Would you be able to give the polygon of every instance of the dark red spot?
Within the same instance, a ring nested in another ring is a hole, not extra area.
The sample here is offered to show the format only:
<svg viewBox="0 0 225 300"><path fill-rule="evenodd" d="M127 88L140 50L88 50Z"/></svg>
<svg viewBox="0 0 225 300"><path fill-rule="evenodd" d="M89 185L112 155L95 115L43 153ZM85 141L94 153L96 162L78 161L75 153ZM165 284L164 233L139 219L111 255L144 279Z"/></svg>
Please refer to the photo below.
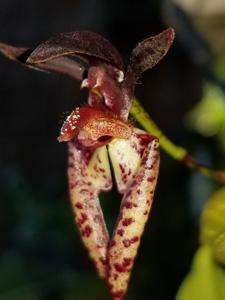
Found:
<svg viewBox="0 0 225 300"><path fill-rule="evenodd" d="M152 178L151 176L147 178L148 183L149 182L153 182L155 179L154 175Z"/></svg>
<svg viewBox="0 0 225 300"><path fill-rule="evenodd" d="M103 173L105 172L105 169L101 168L99 168L99 171Z"/></svg>
<svg viewBox="0 0 225 300"><path fill-rule="evenodd" d="M87 219L87 215L83 213L81 213L81 218L78 219L78 225L82 225Z"/></svg>
<svg viewBox="0 0 225 300"><path fill-rule="evenodd" d="M124 205L127 209L131 209L133 207L133 203L129 201L126 201Z"/></svg>
<svg viewBox="0 0 225 300"><path fill-rule="evenodd" d="M113 289L113 285L110 283L106 281L107 282L105 282L109 290L112 290Z"/></svg>
<svg viewBox="0 0 225 300"><path fill-rule="evenodd" d="M134 236L131 240L131 243L134 243L138 241L139 239L139 237L138 236Z"/></svg>
<svg viewBox="0 0 225 300"><path fill-rule="evenodd" d="M81 231L82 235L85 237L89 237L90 236L92 232L92 228L88 225L86 226L85 226L84 230Z"/></svg>
<svg viewBox="0 0 225 300"><path fill-rule="evenodd" d="M124 258L123 263L123 265L127 267L128 266L132 263L133 259L131 258Z"/></svg>
<svg viewBox="0 0 225 300"><path fill-rule="evenodd" d="M152 196L147 199L147 204L151 205L152 204L152 200L153 200Z"/></svg>
<svg viewBox="0 0 225 300"><path fill-rule="evenodd" d="M124 226L128 226L135 221L134 220L133 218L132 218L126 218L122 221L122 225Z"/></svg>
<svg viewBox="0 0 225 300"><path fill-rule="evenodd" d="M115 240L111 240L109 246L109 247L113 247L116 243Z"/></svg>
<svg viewBox="0 0 225 300"><path fill-rule="evenodd" d="M100 136L98 139L98 141L104 143L109 142L112 138L112 137L108 135L103 135L105 136Z"/></svg>
<svg viewBox="0 0 225 300"><path fill-rule="evenodd" d="M117 272L122 273L122 272L126 272L126 267L123 266L123 264L115 263L114 266Z"/></svg>
<svg viewBox="0 0 225 300"><path fill-rule="evenodd" d="M125 292L122 290L120 290L116 292L112 292L111 294L113 299L122 299L124 295Z"/></svg>
<svg viewBox="0 0 225 300"><path fill-rule="evenodd" d="M130 247L130 245L138 241L139 240L138 236L134 236L133 238L129 239L125 239L124 238L123 243L126 248Z"/></svg>
<svg viewBox="0 0 225 300"><path fill-rule="evenodd" d="M118 229L117 232L118 235L123 236L124 233L124 229Z"/></svg>
<svg viewBox="0 0 225 300"><path fill-rule="evenodd" d="M100 164L101 162L101 160L98 153L97 155L97 159Z"/></svg>
<svg viewBox="0 0 225 300"><path fill-rule="evenodd" d="M147 215L148 213L148 211L146 209L144 213L143 214L143 215Z"/></svg>
<svg viewBox="0 0 225 300"><path fill-rule="evenodd" d="M118 274L114 274L113 276L115 281L116 279L117 281L118 275Z"/></svg>
<svg viewBox="0 0 225 300"><path fill-rule="evenodd" d="M70 190L74 189L77 185L77 183L71 183L69 186Z"/></svg>
<svg viewBox="0 0 225 300"><path fill-rule="evenodd" d="M119 167L122 173L125 173L125 169L122 164L119 164Z"/></svg>
<svg viewBox="0 0 225 300"><path fill-rule="evenodd" d="M132 182L132 183L129 190L131 191L134 186L136 186L137 182L138 184L137 180L134 179ZM128 193L127 192L127 194L128 194Z"/></svg>
<svg viewBox="0 0 225 300"><path fill-rule="evenodd" d="M150 143L149 142L153 140L153 137L149 136L151 135L145 134L141 134L138 136L140 139L140 145L145 146L146 146Z"/></svg>
<svg viewBox="0 0 225 300"><path fill-rule="evenodd" d="M80 209L84 208L83 207L82 203L78 202L75 204L76 209L77 208Z"/></svg>
<svg viewBox="0 0 225 300"><path fill-rule="evenodd" d="M127 181L127 174L124 174L122 177L122 180L125 184Z"/></svg>
<svg viewBox="0 0 225 300"><path fill-rule="evenodd" d="M69 151L68 150L68 155L69 157L73 157L73 152Z"/></svg>
<svg viewBox="0 0 225 300"><path fill-rule="evenodd" d="M123 240L124 247L128 248L131 244L131 241L128 239L124 239L126 240Z"/></svg>
<svg viewBox="0 0 225 300"><path fill-rule="evenodd" d="M114 264L114 266L117 271L118 272L120 273L128 271L127 267L130 266L131 262L132 264L133 259L131 258L124 258L122 263L121 264L117 263Z"/></svg>

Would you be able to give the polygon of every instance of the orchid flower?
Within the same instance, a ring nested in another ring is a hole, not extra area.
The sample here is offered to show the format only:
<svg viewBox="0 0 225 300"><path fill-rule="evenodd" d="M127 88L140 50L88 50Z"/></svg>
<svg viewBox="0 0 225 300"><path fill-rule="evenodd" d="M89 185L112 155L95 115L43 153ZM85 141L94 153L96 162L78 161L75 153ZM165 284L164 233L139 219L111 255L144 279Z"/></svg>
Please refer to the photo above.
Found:
<svg viewBox="0 0 225 300"><path fill-rule="evenodd" d="M136 128L128 118L134 93L135 84L143 72L155 66L166 54L174 39L174 30L170 28L157 35L146 39L140 43L132 51L129 64L125 72L122 60L118 52L106 39L95 33L84 31L59 34L42 43L36 49L18 48L0 42L0 51L8 57L38 70L63 73L81 81L81 87L89 89L88 102L85 106L74 108L63 124L58 141L68 143L68 174L70 198L75 217L75 221L83 242L86 247L100 277L106 281L114 300L121 300L125 294L139 245L150 210L157 181L159 166L159 139L140 129ZM109 191L112 187L112 172L114 175L118 191L122 195L122 199L118 219L112 237L109 237L99 199L99 194L103 191Z"/></svg>

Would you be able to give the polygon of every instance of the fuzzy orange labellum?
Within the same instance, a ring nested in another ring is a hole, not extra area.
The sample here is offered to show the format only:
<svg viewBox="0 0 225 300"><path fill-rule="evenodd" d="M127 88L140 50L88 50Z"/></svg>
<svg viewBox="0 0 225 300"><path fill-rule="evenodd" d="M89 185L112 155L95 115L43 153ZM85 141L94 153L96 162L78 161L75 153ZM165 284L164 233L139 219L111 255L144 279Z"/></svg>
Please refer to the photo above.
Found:
<svg viewBox="0 0 225 300"><path fill-rule="evenodd" d="M100 108L88 107L77 107L67 118L63 125L58 139L60 142L65 141L69 141L72 139L77 138L79 142L83 145L88 147L93 146L100 146L109 142L113 137L120 138L128 138L131 136L133 128L129 122L121 120L121 119L111 113Z"/></svg>

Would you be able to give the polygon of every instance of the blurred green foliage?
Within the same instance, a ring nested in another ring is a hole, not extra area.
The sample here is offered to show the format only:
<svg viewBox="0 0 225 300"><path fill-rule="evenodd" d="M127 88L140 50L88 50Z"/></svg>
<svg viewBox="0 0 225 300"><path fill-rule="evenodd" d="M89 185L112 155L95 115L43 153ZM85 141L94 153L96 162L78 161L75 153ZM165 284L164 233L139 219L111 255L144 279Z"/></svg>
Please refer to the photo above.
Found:
<svg viewBox="0 0 225 300"><path fill-rule="evenodd" d="M205 208L203 211L201 221L201 232L200 236L202 244L207 244L211 247L214 257L217 261L225 266L225 186L212 195Z"/></svg>
<svg viewBox="0 0 225 300"><path fill-rule="evenodd" d="M188 299L199 300L218 300L225 299L225 186L212 195L205 207L202 214L201 221L200 237L202 245L197 252L194 259L191 270L181 286L177 295L176 300L184 300Z"/></svg>
<svg viewBox="0 0 225 300"><path fill-rule="evenodd" d="M181 286L176 297L176 300L220 300L225 299L225 270L215 262L212 253L212 249L207 245L200 248L195 255L191 270L189 274L184 281Z"/></svg>
<svg viewBox="0 0 225 300"><path fill-rule="evenodd" d="M214 63L214 68L215 72L219 79L225 81L225 53L222 52L219 56L215 58Z"/></svg>
<svg viewBox="0 0 225 300"><path fill-rule="evenodd" d="M222 146L225 152L225 95L223 91L219 86L212 84L207 83L204 85L203 96L201 100L187 116L186 121L187 121L187 125L196 131L200 134L207 137L216 136Z"/></svg>

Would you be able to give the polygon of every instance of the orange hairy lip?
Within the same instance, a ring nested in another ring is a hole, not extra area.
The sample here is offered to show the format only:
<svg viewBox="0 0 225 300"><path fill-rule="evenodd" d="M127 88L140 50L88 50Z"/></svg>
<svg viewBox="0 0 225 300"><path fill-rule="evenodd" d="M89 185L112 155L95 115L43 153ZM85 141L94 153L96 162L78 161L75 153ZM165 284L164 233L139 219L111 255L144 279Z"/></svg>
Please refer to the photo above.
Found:
<svg viewBox="0 0 225 300"><path fill-rule="evenodd" d="M114 137L127 139L132 135L133 128L129 122L120 119L111 113L100 108L96 108L87 106L86 107L76 108L67 118L62 127L58 141L61 142L65 141L69 141L74 138L78 138L79 141L86 146L91 145L96 142L98 142L102 145L110 140Z"/></svg>

